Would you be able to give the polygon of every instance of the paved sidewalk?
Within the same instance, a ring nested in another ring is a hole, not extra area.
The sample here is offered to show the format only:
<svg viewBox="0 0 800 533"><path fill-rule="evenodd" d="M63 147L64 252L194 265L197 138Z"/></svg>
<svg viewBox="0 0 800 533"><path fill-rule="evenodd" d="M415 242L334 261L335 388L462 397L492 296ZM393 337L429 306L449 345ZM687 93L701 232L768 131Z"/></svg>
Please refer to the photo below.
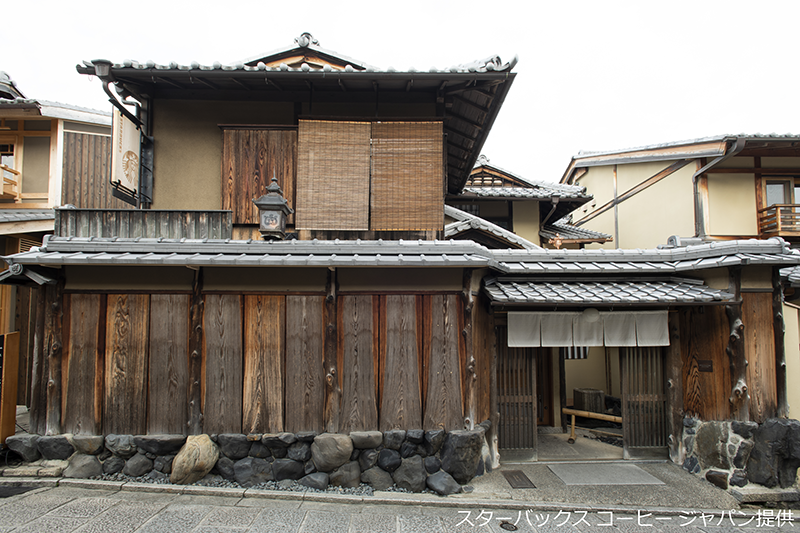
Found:
<svg viewBox="0 0 800 533"><path fill-rule="evenodd" d="M788 511L738 511L653 513L643 510L639 512L523 509L485 509L476 501L464 507L451 505L450 499L440 499L431 506L409 500L404 505L396 505L398 498L388 502L382 498L365 498L363 502L350 503L353 498L327 497L325 502L308 499L277 499L253 495L249 497L115 490L109 487L90 489L63 482L58 486L42 487L0 501L0 532L159 533L235 533L326 533L402 533L499 532L508 531L539 532L620 531L709 533L735 531L797 531Z"/></svg>

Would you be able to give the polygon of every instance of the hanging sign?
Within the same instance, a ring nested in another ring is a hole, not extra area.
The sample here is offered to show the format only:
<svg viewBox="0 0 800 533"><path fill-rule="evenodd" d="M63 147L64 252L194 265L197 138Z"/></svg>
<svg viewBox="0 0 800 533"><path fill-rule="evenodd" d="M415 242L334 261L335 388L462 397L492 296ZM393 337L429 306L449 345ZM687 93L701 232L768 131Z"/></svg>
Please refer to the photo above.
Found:
<svg viewBox="0 0 800 533"><path fill-rule="evenodd" d="M117 183L130 191L138 190L140 163L141 133L137 126L116 109L113 109L113 129L112 140L113 144L112 155L112 172L111 179L113 183Z"/></svg>

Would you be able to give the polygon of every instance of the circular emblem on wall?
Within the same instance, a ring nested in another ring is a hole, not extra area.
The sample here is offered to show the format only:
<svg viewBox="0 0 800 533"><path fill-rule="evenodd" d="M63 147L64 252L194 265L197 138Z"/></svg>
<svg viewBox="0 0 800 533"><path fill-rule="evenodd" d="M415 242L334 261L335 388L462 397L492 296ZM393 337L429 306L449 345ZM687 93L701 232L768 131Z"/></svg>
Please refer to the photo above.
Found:
<svg viewBox="0 0 800 533"><path fill-rule="evenodd" d="M126 151L122 157L122 169L125 176L129 183L134 184L137 182L139 167L139 158L137 154L132 151Z"/></svg>

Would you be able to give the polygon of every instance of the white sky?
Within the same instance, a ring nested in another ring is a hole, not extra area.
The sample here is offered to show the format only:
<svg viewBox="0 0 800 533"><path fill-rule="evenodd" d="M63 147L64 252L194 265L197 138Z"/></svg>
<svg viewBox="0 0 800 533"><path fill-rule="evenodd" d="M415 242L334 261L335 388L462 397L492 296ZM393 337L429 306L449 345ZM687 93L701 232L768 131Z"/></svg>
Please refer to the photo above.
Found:
<svg viewBox="0 0 800 533"><path fill-rule="evenodd" d="M83 60L103 58L118 62L127 59L160 63L230 63L287 46L302 32L311 32L323 47L382 68L429 70L498 55L506 62L518 54L517 76L483 151L493 164L532 180L557 181L576 152L621 148L727 133L800 133L800 68L798 64L798 27L800 0L584 1L399 1L207 1L139 0L135 2L29 0L4 4L0 69L7 72L27 97L110 110L98 80L76 74L75 65Z"/></svg>

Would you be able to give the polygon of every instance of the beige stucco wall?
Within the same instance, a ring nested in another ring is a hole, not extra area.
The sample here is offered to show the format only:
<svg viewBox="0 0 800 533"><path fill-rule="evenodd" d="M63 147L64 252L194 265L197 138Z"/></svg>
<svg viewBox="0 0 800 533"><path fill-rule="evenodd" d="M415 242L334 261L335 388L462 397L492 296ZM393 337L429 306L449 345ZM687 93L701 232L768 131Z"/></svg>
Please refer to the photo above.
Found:
<svg viewBox="0 0 800 533"><path fill-rule="evenodd" d="M520 202L512 202L513 232L537 245L540 244L539 228L540 216L540 202Z"/></svg>
<svg viewBox="0 0 800 533"><path fill-rule="evenodd" d="M221 209L221 177L222 133L219 124L292 124L294 119L294 108L292 104L279 104L263 102L236 102L156 100L153 113L154 153L154 174L153 209L187 209L210 210Z"/></svg>
<svg viewBox="0 0 800 533"><path fill-rule="evenodd" d="M794 157L761 157L761 163L762 167L767 168L797 168L800 164L800 158Z"/></svg>
<svg viewBox="0 0 800 533"><path fill-rule="evenodd" d="M733 236L752 237L757 236L758 230L755 191L755 176L751 174L731 174L713 173L708 175L708 211L709 215L708 230L711 236Z"/></svg>
<svg viewBox="0 0 800 533"><path fill-rule="evenodd" d="M49 184L50 162L50 137L26 137L24 141L23 160L22 193L47 193Z"/></svg>
<svg viewBox="0 0 800 533"><path fill-rule="evenodd" d="M670 236L677 235L685 237L694 235L694 215L692 178L695 168L691 163L619 204L619 240L617 248L653 248L661 244L665 244ZM618 195L651 177L670 165L670 162L621 165L617 166Z"/></svg>
<svg viewBox="0 0 800 533"><path fill-rule="evenodd" d="M785 327L785 335L784 339L787 375L787 398L789 406L789 418L796 419L800 418L800 386L796 385L800 382L800 311L796 306L784 304L783 308Z"/></svg>

